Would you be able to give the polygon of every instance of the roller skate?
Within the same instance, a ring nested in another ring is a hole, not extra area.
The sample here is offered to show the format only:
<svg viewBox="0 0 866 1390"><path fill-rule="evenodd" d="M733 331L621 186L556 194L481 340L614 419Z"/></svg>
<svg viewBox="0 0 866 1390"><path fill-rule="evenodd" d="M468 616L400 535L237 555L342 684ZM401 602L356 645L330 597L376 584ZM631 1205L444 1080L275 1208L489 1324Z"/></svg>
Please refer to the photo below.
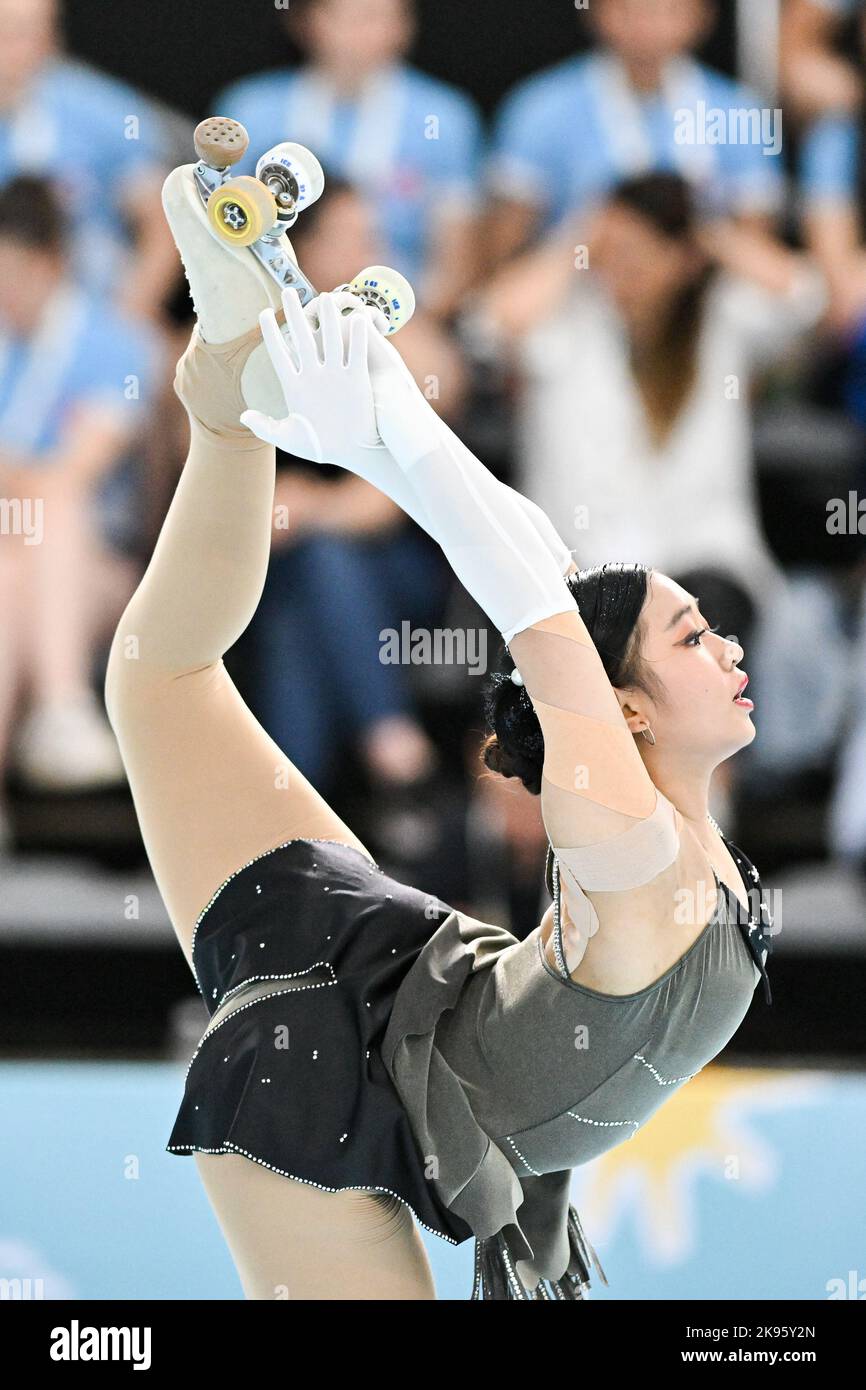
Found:
<svg viewBox="0 0 866 1390"><path fill-rule="evenodd" d="M233 176L232 169L247 151L249 140L245 127L230 118L212 117L200 123L193 134L198 163L177 167L164 182L162 197L164 211L182 259L203 341L215 345L229 342L257 327L260 311L271 306L282 320L281 295L285 289L295 290L305 306L319 293L301 270L287 234L301 213L321 196L325 180L319 160L303 146L285 141L265 153L258 161L255 176ZM415 305L413 290L402 275L385 267L369 267L347 284L336 288L383 312L391 335L411 318ZM285 413L284 396L263 343L250 354L243 371L241 390L248 407L278 417ZM351 312L352 304L347 298L344 312Z"/></svg>

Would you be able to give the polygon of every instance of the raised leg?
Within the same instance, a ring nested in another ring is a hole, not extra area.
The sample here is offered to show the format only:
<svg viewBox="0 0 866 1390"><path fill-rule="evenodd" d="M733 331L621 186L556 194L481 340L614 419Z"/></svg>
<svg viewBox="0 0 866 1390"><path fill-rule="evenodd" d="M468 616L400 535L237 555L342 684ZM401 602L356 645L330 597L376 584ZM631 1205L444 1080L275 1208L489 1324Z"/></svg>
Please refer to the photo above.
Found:
<svg viewBox="0 0 866 1390"><path fill-rule="evenodd" d="M275 474L275 452L239 425L241 374L260 340L256 314L271 300L251 256L248 271L202 227L203 212L194 200L179 197L171 227L197 290L197 308L213 323L215 298L219 299L223 332L233 311L242 335L233 341L203 343L197 330L179 366L176 387L191 419L190 452L150 562L114 633L106 676L105 701L125 765L151 866L188 961L195 921L218 886L246 862L290 838L332 838L368 851L261 727L234 687L222 658L249 624L262 592L269 559ZM303 672L286 672L286 679L303 679Z"/></svg>

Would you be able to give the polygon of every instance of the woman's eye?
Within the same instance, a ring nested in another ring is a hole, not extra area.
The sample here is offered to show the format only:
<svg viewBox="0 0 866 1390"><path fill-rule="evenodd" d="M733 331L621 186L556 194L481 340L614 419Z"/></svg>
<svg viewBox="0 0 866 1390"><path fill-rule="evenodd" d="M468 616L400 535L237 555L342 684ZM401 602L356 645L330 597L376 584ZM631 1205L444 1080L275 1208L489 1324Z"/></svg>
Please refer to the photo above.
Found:
<svg viewBox="0 0 866 1390"><path fill-rule="evenodd" d="M686 645L691 645L696 647L701 645L701 638L707 632L717 632L720 625L716 624L711 627L706 627L701 630L696 630L686 641Z"/></svg>

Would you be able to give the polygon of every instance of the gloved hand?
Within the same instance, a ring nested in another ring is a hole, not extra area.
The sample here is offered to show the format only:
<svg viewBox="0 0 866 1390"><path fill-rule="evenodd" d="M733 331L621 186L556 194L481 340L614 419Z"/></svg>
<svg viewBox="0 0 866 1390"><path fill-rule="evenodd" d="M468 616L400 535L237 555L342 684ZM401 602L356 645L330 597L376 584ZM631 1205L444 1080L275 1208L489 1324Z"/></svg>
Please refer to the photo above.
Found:
<svg viewBox="0 0 866 1390"><path fill-rule="evenodd" d="M379 488L440 545L443 540L405 470L407 461L424 456L445 443L473 474L482 466L428 404L397 349L386 337L388 322L380 312L345 290L319 295L302 309L295 291L285 291L283 299L290 338L281 333L271 309L259 317L266 348L285 393L289 415L278 421L248 409L239 418L255 435L309 461L336 463ZM485 483L506 493L531 522L563 576L574 567L571 554L544 512L526 497L487 475ZM366 363L352 355L351 372L344 362L341 339L351 342L352 320L367 317L373 331L367 330ZM380 427L400 454L400 464L378 435ZM302 365L296 339L304 346L306 365ZM315 333L321 332L323 348L320 358ZM360 409L360 427L351 410Z"/></svg>
<svg viewBox="0 0 866 1390"><path fill-rule="evenodd" d="M285 395L288 414L280 421L253 410L245 410L239 420L256 435L290 453L319 463L332 463L352 469L359 453L369 451L386 452L378 431L367 354L373 312L353 295L355 307L349 317L345 344L338 299L345 296L322 294L304 310L295 291L284 290L282 300L286 318L286 333L279 328L272 307L260 314L261 331L272 363ZM319 343L312 323L313 311L319 320ZM378 336L378 323L372 330Z"/></svg>

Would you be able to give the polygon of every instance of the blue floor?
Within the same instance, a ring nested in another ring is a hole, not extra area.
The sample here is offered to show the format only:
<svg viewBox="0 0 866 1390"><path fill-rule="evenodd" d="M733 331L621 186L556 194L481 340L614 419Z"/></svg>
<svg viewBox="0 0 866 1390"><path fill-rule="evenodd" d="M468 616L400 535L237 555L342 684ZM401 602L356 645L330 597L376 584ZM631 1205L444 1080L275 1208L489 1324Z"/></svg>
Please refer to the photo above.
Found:
<svg viewBox="0 0 866 1390"><path fill-rule="evenodd" d="M592 1296L599 1299L821 1299L866 1296L866 1077L864 1073L734 1068L714 1063L678 1092L634 1138L574 1175L573 1199L606 1271L610 1287L597 1283ZM0 1278L42 1280L34 1288L46 1298L123 1299L235 1299L243 1295L191 1158L164 1151L182 1090L185 1065L164 1063L6 1062L0 1065ZM472 1242L456 1247L424 1234L441 1299L465 1299L471 1288Z"/></svg>

